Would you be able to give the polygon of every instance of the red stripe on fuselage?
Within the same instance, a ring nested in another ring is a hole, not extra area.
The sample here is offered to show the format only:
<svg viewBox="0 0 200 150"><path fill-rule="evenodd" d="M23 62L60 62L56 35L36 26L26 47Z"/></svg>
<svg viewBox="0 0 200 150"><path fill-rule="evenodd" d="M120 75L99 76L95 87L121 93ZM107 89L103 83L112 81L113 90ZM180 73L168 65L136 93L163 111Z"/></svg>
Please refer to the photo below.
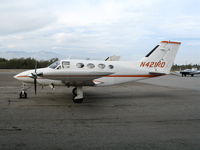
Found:
<svg viewBox="0 0 200 150"><path fill-rule="evenodd" d="M29 78L32 78L30 76L15 76L20 78L23 78L23 77L29 77ZM37 79L44 79L42 77L38 77ZM32 79L33 79L33 78Z"/></svg>
<svg viewBox="0 0 200 150"><path fill-rule="evenodd" d="M156 77L161 75L107 75L109 76L104 76L107 77Z"/></svg>
<svg viewBox="0 0 200 150"><path fill-rule="evenodd" d="M30 77L28 76L15 76L18 77Z"/></svg>

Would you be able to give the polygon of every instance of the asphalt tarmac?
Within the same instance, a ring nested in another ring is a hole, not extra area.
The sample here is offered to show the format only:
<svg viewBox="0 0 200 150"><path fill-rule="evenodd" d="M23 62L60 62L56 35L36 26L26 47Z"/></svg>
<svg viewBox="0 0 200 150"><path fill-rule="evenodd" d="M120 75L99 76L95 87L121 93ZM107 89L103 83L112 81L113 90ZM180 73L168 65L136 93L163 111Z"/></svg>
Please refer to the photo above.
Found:
<svg viewBox="0 0 200 150"><path fill-rule="evenodd" d="M14 149L18 150L39 149L58 150L75 149L73 150L85 149L89 150L98 149L110 149L121 150L127 149L142 150L146 149L151 150L200 150L200 76L192 77L183 77L170 75L157 78L148 79L144 81L128 83L109 87L84 87L85 101L81 104L73 104L72 99L71 88L63 87L58 87L53 91L48 87L42 88L38 86L38 93L35 97L32 87L28 92L28 99L18 99L21 83L11 77L20 71L0 70L0 150L7 150Z"/></svg>

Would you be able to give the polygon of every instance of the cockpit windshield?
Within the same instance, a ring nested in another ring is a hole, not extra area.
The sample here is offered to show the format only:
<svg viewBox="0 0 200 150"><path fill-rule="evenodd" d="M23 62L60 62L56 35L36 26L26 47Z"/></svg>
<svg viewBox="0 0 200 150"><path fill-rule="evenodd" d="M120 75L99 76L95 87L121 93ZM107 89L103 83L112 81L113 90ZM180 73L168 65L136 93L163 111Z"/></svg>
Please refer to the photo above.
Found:
<svg viewBox="0 0 200 150"><path fill-rule="evenodd" d="M60 61L57 61L53 63L49 66L49 68L54 69L58 67L59 64L60 66Z"/></svg>

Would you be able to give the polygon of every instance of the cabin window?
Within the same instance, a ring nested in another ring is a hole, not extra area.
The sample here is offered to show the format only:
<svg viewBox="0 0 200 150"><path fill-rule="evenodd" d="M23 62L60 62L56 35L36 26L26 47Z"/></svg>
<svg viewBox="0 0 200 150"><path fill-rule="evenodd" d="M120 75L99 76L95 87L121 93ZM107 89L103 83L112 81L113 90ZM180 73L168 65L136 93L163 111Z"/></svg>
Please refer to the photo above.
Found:
<svg viewBox="0 0 200 150"><path fill-rule="evenodd" d="M95 67L95 65L91 63L90 63L86 65L88 66L87 67L91 69Z"/></svg>
<svg viewBox="0 0 200 150"><path fill-rule="evenodd" d="M115 67L113 65L109 65L108 67L109 69L113 69Z"/></svg>
<svg viewBox="0 0 200 150"><path fill-rule="evenodd" d="M83 68L84 66L84 64L82 63L78 63L76 64L77 68Z"/></svg>
<svg viewBox="0 0 200 150"><path fill-rule="evenodd" d="M70 62L68 61L63 61L62 63L62 67L65 68L70 68Z"/></svg>
<svg viewBox="0 0 200 150"><path fill-rule="evenodd" d="M100 69L104 69L105 68L105 64L98 64L98 66Z"/></svg>
<svg viewBox="0 0 200 150"><path fill-rule="evenodd" d="M54 69L61 63L58 61L57 61L53 63L49 66L49 68Z"/></svg>

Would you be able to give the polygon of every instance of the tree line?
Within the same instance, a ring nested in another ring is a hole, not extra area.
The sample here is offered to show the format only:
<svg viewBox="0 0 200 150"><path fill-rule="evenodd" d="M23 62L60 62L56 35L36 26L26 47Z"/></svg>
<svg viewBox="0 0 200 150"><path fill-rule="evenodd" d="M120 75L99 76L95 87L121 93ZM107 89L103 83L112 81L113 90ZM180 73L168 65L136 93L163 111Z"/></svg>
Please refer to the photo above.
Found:
<svg viewBox="0 0 200 150"><path fill-rule="evenodd" d="M182 65L173 64L175 65L173 65L171 70L174 71L178 71L187 69L198 68L196 69L200 70L200 65L196 64L192 64Z"/></svg>
<svg viewBox="0 0 200 150"><path fill-rule="evenodd" d="M49 60L37 60L33 58L17 58L9 59L9 60L4 58L0 58L0 69L31 69L35 68L36 62L37 64L37 68L41 68L49 66L49 65L58 60L58 58L53 58Z"/></svg>
<svg viewBox="0 0 200 150"><path fill-rule="evenodd" d="M41 68L49 66L49 65L58 60L58 58L53 58L49 60L37 60L33 58L17 58L9 59L9 60L4 58L0 58L0 69L31 69L35 68L36 61L37 63L37 68ZM198 68L196 69L200 70L200 65L196 64L179 65L175 64L176 65L173 65L171 70L173 71L177 71L187 69Z"/></svg>

